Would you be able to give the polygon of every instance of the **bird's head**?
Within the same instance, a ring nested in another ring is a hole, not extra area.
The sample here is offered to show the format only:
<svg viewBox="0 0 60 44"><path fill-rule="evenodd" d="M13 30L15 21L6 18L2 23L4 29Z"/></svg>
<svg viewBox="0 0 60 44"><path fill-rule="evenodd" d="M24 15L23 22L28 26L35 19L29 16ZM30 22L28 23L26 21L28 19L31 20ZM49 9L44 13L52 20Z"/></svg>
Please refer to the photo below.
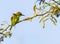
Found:
<svg viewBox="0 0 60 44"><path fill-rule="evenodd" d="M25 16L20 12L16 12L15 15L20 16Z"/></svg>

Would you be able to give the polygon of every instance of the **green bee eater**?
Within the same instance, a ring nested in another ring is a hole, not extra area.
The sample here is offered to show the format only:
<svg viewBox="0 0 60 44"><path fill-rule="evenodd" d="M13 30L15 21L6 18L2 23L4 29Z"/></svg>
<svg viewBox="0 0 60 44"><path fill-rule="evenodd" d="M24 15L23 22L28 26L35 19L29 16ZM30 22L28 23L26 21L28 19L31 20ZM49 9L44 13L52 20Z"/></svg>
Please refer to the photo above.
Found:
<svg viewBox="0 0 60 44"><path fill-rule="evenodd" d="M15 26L19 21L19 19L21 16L25 16L20 12L16 12L16 14L15 12L11 18L11 24L10 31L14 25Z"/></svg>

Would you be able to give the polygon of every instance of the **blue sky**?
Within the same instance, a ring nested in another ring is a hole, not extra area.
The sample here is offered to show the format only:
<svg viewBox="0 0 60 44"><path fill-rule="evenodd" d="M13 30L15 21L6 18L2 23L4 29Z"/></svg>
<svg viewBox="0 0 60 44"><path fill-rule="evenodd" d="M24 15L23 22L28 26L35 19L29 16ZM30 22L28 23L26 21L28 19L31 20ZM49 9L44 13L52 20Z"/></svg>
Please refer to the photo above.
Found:
<svg viewBox="0 0 60 44"><path fill-rule="evenodd" d="M28 21L22 22L16 25L12 30L12 34L11 38L5 38L3 43L2 41L2 44L60 44L60 17L56 19L58 20L56 21L58 21L56 26L54 26L52 22L49 20L46 22L46 26L43 30L42 25L43 24L39 23L39 18L37 18L39 17L35 18L31 21ZM4 23L1 21L6 21L9 25L10 23L10 18L12 15L14 13L18 11L20 11L26 16L21 18L22 19L29 16L33 15L33 6L35 1L36 3L36 0L0 0L0 23Z"/></svg>

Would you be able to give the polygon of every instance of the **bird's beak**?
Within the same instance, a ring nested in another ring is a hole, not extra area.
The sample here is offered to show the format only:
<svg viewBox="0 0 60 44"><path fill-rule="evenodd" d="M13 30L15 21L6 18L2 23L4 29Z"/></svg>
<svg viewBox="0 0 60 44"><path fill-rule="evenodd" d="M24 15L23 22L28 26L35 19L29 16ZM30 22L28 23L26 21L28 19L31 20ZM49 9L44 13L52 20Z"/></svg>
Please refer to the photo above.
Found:
<svg viewBox="0 0 60 44"><path fill-rule="evenodd" d="M21 15L24 16L26 15Z"/></svg>

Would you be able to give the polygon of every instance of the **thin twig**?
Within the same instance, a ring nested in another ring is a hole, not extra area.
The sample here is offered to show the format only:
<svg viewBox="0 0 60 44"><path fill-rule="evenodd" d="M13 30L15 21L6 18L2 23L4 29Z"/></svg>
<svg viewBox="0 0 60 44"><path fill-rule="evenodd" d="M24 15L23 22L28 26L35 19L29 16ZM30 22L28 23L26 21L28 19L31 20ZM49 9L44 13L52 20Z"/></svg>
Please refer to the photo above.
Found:
<svg viewBox="0 0 60 44"><path fill-rule="evenodd" d="M34 18L38 16L42 16L50 12L50 11L45 12L47 13L41 14L37 14L33 16L25 18L25 19L19 21L18 23L28 20L32 20Z"/></svg>
<svg viewBox="0 0 60 44"><path fill-rule="evenodd" d="M5 30L1 31L3 32L7 30L10 26L9 24L6 29L5 27Z"/></svg>

